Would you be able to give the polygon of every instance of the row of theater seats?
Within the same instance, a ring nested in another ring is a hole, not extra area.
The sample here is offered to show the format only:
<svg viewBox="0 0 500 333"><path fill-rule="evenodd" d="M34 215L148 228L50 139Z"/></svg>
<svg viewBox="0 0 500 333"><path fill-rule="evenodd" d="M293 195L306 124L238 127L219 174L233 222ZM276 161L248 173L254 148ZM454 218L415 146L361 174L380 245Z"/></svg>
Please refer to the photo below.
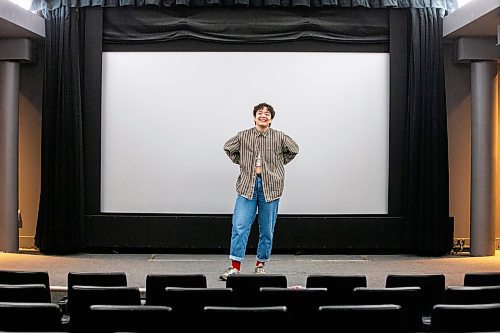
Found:
<svg viewBox="0 0 500 333"><path fill-rule="evenodd" d="M308 328L330 327L334 331L435 332L500 331L500 272L476 273L465 273L463 286L446 286L444 274L387 275L385 288L368 288L366 275L311 275L307 277L305 287L288 287L286 276L273 274L264 275L240 274L229 277L224 288L208 288L206 277L201 274L149 274L146 278L145 298L137 287L128 286L127 277L124 272L69 272L67 283L67 297L56 302L51 301L49 277L47 272L0 271L0 331L138 332L184 331L195 331L246 325L266 325L257 330Z"/></svg>

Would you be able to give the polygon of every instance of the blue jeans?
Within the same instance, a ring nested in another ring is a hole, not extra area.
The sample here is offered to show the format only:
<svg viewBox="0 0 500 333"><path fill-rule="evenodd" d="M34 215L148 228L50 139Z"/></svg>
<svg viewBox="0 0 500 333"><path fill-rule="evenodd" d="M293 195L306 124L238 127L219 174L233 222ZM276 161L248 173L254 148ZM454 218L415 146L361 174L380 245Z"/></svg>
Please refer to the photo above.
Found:
<svg viewBox="0 0 500 333"><path fill-rule="evenodd" d="M258 209L259 237L256 257L258 261L265 262L269 261L271 253L272 247L274 229L277 217L279 202L279 198L267 203L264 196L261 178L257 177L255 183L254 192L251 200L239 195L237 198L233 214L232 223L232 230L230 252L229 258L240 262L244 260L249 234Z"/></svg>

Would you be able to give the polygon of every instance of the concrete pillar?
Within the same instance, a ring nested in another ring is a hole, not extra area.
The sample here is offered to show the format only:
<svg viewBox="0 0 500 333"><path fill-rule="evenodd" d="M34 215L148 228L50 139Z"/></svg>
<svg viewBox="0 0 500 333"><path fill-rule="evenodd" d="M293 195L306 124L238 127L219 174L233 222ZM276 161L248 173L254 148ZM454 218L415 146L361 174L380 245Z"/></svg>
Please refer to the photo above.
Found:
<svg viewBox="0 0 500 333"><path fill-rule="evenodd" d="M19 63L8 61L0 61L0 251L13 253L18 252L19 246L18 213L18 107L19 71Z"/></svg>
<svg viewBox="0 0 500 333"><path fill-rule="evenodd" d="M496 120L497 90L496 76L497 72L497 61L471 61L472 124L471 129L471 212L470 229L471 237L470 244L472 256L488 256L495 255L495 179L496 149L495 145L497 132Z"/></svg>

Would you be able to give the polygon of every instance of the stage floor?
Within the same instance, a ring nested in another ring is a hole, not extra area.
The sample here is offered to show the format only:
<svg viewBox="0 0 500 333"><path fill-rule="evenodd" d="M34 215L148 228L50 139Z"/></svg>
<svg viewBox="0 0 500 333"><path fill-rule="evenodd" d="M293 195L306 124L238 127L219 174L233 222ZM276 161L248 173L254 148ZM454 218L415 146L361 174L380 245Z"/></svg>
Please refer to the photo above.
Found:
<svg viewBox="0 0 500 333"><path fill-rule="evenodd" d="M365 274L369 287L384 287L387 274L398 273L407 274L430 273L443 273L446 278L446 285L462 285L465 272L500 271L500 251L496 251L496 256L473 257L466 253L461 253L438 257L425 257L406 255L304 255L279 254L273 255L266 267L267 273L284 274L287 278L288 286L305 286L306 275L315 274ZM200 273L206 275L208 287L225 287L225 282L218 280L218 276L229 266L230 262L226 254L219 254L101 254L47 255L32 251L23 251L19 253L0 253L0 269L9 270L39 270L48 271L51 287L66 288L67 273L71 271L78 272L88 271L97 272L122 271L126 272L129 286L144 288L147 274L178 273ZM248 254L246 259L242 264L242 273L253 273L255 262L255 254Z"/></svg>

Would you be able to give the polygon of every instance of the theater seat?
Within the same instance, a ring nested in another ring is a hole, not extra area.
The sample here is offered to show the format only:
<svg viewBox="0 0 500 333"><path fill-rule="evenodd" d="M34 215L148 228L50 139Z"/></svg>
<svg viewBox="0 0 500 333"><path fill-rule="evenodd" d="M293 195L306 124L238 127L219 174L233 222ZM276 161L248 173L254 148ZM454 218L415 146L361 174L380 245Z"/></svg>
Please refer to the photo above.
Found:
<svg viewBox="0 0 500 333"><path fill-rule="evenodd" d="M287 310L285 306L260 306L256 307L222 306L208 306L204 308L205 315L203 323L207 332L215 331L225 327L228 328L240 328L234 330L253 331L262 331L266 332L271 331L288 331L292 328L287 319Z"/></svg>
<svg viewBox="0 0 500 333"><path fill-rule="evenodd" d="M434 306L431 315L431 332L500 332L500 304L495 304L439 304Z"/></svg>
<svg viewBox="0 0 500 333"><path fill-rule="evenodd" d="M176 314L191 314L193 315L203 313L205 306L227 306L232 305L233 301L232 296L232 289L228 288L194 288L172 287L167 287L165 295L165 305L171 307L175 315Z"/></svg>
<svg viewBox="0 0 500 333"><path fill-rule="evenodd" d="M92 331L104 333L109 332L156 332L163 331L162 327L167 327L167 325L172 325L173 318L170 307L163 306L143 305L91 305L90 310L91 320L95 325ZM175 323L177 325L182 323Z"/></svg>
<svg viewBox="0 0 500 333"><path fill-rule="evenodd" d="M367 287L367 280L366 276L361 274L345 275L323 275L315 274L306 276L306 288L327 288L329 305L338 305L353 304L353 296L352 292L355 287Z"/></svg>
<svg viewBox="0 0 500 333"><path fill-rule="evenodd" d="M466 286L500 286L500 272L467 272L464 276L464 280L463 285Z"/></svg>
<svg viewBox="0 0 500 333"><path fill-rule="evenodd" d="M6 270L0 270L0 284L41 284L45 285L46 289L50 291L50 286L49 273L46 271L28 271Z"/></svg>
<svg viewBox="0 0 500 333"><path fill-rule="evenodd" d="M73 286L77 285L84 286L127 286L127 277L125 272L69 272L67 275L67 297L59 301L58 303L61 307L63 311L63 314L71 314L71 302L73 291Z"/></svg>
<svg viewBox="0 0 500 333"><path fill-rule="evenodd" d="M58 305L54 303L35 303L31 302L27 303L19 302L0 302L0 331L21 332L31 331L36 332L56 332L63 331L61 321L62 314Z"/></svg>
<svg viewBox="0 0 500 333"><path fill-rule="evenodd" d="M141 305L141 301L140 292L138 287L130 287L120 286L116 287L108 286L83 286L75 285L72 289L71 310L69 324L71 331L85 331L89 332L92 331L92 324L90 312L90 307L93 305Z"/></svg>
<svg viewBox="0 0 500 333"><path fill-rule="evenodd" d="M16 285L4 284L0 284L0 302L23 302L46 303L51 303L51 294L44 284L20 284Z"/></svg>
<svg viewBox="0 0 500 333"><path fill-rule="evenodd" d="M500 286L448 286L445 290L444 298L443 303L448 304L477 304L496 303L500 303Z"/></svg>
<svg viewBox="0 0 500 333"><path fill-rule="evenodd" d="M320 306L324 305L328 305L327 292L327 288L289 288L267 287L263 287L260 289L261 299L261 304L267 306L286 306L290 321L314 320Z"/></svg>
<svg viewBox="0 0 500 333"><path fill-rule="evenodd" d="M176 287L199 288L207 288L207 280L205 275L201 274L148 274L146 277L146 298L145 303L148 305L163 305L165 300L165 287Z"/></svg>
<svg viewBox="0 0 500 333"><path fill-rule="evenodd" d="M386 277L386 282L385 287L411 287L413 286L420 287L422 291L423 314L429 317L433 307L436 304L442 303L445 290L445 274L388 274Z"/></svg>
<svg viewBox="0 0 500 333"><path fill-rule="evenodd" d="M321 327L335 327L344 332L390 332L399 333L405 331L403 321L403 312L401 306L393 304L377 304L375 305L342 305L320 306L318 314L318 325Z"/></svg>
<svg viewBox="0 0 500 333"><path fill-rule="evenodd" d="M262 305L260 302L260 288L265 287L274 287L287 288L287 279L285 275L277 274L267 274L263 275L247 274L237 274L228 276L226 283L226 288L231 288L233 291L233 297L235 301L235 306L244 306L249 307Z"/></svg>
<svg viewBox="0 0 500 333"><path fill-rule="evenodd" d="M423 316L422 306L423 296L422 291L420 287L404 287L382 288L370 288L358 287L353 290L354 298L357 304L361 305L378 304L392 304L401 305L405 327L405 331L413 332L422 330L423 326L422 318Z"/></svg>

